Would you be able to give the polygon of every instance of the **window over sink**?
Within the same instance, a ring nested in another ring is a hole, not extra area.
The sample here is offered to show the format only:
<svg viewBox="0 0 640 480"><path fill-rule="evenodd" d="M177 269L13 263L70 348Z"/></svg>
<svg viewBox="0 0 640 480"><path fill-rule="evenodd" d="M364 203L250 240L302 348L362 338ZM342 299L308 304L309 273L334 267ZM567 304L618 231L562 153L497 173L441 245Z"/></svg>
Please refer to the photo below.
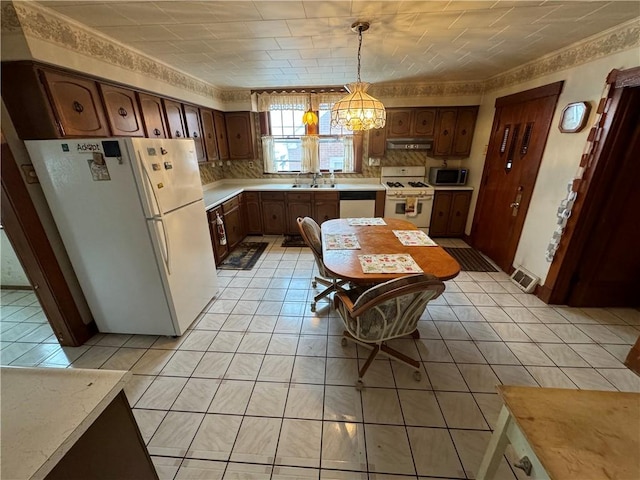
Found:
<svg viewBox="0 0 640 480"><path fill-rule="evenodd" d="M354 151L354 138L353 133L340 127L331 127L331 108L335 100L339 99L340 94L333 94L336 98L332 101L327 101L327 94L324 101L313 101L308 94L260 94L259 99L259 109L265 112L268 126L262 130L270 134L262 136L263 144L264 171L268 173L331 172L357 172ZM318 116L317 130L313 127L313 135L310 128L303 123L303 114L311 108Z"/></svg>

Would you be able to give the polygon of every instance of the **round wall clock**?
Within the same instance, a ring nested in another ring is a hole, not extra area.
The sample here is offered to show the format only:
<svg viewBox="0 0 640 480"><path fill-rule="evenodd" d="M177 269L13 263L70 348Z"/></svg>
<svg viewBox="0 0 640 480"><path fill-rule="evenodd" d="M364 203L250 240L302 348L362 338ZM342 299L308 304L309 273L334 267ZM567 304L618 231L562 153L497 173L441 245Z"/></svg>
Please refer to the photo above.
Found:
<svg viewBox="0 0 640 480"><path fill-rule="evenodd" d="M562 133L575 133L580 131L583 129L587 122L591 106L588 102L575 102L567 105L562 111L559 128Z"/></svg>

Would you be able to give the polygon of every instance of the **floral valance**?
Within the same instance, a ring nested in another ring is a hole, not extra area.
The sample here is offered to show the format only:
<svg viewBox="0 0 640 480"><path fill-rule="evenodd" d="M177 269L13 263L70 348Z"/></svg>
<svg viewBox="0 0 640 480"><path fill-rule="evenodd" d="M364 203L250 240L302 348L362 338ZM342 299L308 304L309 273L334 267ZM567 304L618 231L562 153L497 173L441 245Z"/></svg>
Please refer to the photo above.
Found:
<svg viewBox="0 0 640 480"><path fill-rule="evenodd" d="M344 96L344 93L337 92L337 93L330 92L324 93L307 93L285 92L283 93L260 93L257 95L258 101L258 111L262 112L274 110L295 110L306 111L310 109L318 111L320 105L325 106L330 106Z"/></svg>

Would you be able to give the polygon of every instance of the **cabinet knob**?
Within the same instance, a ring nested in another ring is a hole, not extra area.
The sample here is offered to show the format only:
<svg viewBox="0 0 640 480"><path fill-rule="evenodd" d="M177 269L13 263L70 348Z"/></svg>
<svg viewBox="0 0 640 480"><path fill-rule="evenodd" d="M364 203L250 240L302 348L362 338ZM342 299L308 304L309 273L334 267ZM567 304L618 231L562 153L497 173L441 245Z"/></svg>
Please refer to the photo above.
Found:
<svg viewBox="0 0 640 480"><path fill-rule="evenodd" d="M444 137L445 136L448 135L449 131L448 133L448 130L445 129L443 132Z"/></svg>
<svg viewBox="0 0 640 480"><path fill-rule="evenodd" d="M157 136L160 136L161 135L161 131L157 128L156 127L153 131L153 134Z"/></svg>
<svg viewBox="0 0 640 480"><path fill-rule="evenodd" d="M118 110L118 114L123 117L126 117L128 114L127 110L121 107Z"/></svg>
<svg viewBox="0 0 640 480"><path fill-rule="evenodd" d="M193 138L198 138L198 133L196 132L193 133Z"/></svg>
<svg viewBox="0 0 640 480"><path fill-rule="evenodd" d="M212 137L211 132L210 134L209 132L207 136L210 140Z"/></svg>
<svg viewBox="0 0 640 480"><path fill-rule="evenodd" d="M443 216L443 212L441 210L439 213L438 211L438 216L442 217Z"/></svg>
<svg viewBox="0 0 640 480"><path fill-rule="evenodd" d="M461 132L462 135L466 135L467 132L466 129L463 129Z"/></svg>
<svg viewBox="0 0 640 480"><path fill-rule="evenodd" d="M74 101L73 104L73 108L76 112L80 113L83 112L84 108L82 104L80 102L76 101Z"/></svg>
<svg viewBox="0 0 640 480"><path fill-rule="evenodd" d="M455 215L458 217L462 214L461 213L460 211L456 211Z"/></svg>
<svg viewBox="0 0 640 480"><path fill-rule="evenodd" d="M238 133L236 136L236 137L238 140L241 139L241 134Z"/></svg>
<svg viewBox="0 0 640 480"><path fill-rule="evenodd" d="M175 136L176 138L180 138L181 137L181 133L178 131L176 131Z"/></svg>

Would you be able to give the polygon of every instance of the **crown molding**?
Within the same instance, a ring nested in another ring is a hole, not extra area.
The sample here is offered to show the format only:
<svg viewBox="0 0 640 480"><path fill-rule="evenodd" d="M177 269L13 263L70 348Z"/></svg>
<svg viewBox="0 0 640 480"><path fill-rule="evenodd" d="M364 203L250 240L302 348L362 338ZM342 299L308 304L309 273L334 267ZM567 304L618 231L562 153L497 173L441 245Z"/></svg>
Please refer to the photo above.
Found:
<svg viewBox="0 0 640 480"><path fill-rule="evenodd" d="M3 35L17 33L51 43L82 55L88 55L99 60L122 68L224 103L247 102L251 97L251 90L223 90L105 36L51 10L31 2L10 2L2 1L0 23ZM371 94L384 98L481 95L485 92L501 89L570 68L616 53L640 46L640 17L568 47L516 68L481 81L432 83L428 82L399 84L376 84L371 87Z"/></svg>
<svg viewBox="0 0 640 480"><path fill-rule="evenodd" d="M640 17L639 17L565 48L513 69L490 78L485 81L485 91L491 91L501 89L560 71L575 67L600 58L627 50L640 47Z"/></svg>

